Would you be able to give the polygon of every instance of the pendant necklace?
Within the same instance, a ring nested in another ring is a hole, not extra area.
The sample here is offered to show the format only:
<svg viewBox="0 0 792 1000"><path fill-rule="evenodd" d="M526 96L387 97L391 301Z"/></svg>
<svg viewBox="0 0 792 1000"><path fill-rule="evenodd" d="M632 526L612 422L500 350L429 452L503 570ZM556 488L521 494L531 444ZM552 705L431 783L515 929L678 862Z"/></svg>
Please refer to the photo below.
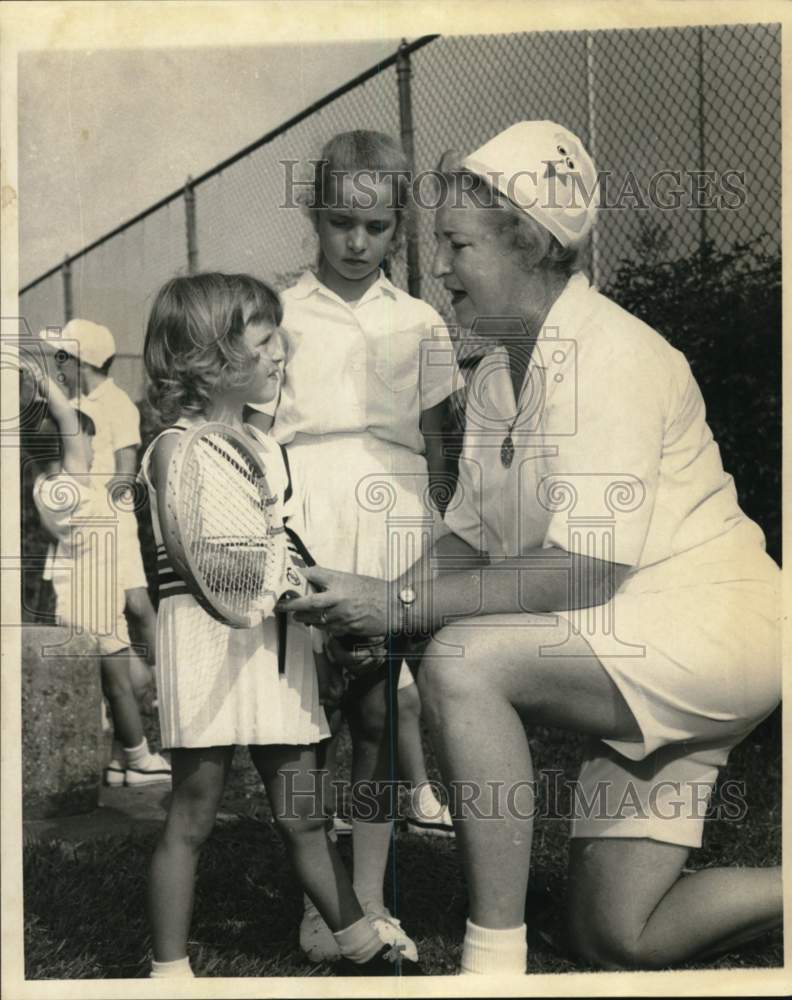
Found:
<svg viewBox="0 0 792 1000"><path fill-rule="evenodd" d="M503 467L507 469L511 467L514 456L514 445L512 435L520 415L519 410L517 416L509 428L507 434L502 443L500 453L500 457Z"/></svg>
<svg viewBox="0 0 792 1000"><path fill-rule="evenodd" d="M500 454L501 465L508 470L511 466L514 458L515 450L512 435L522 414L522 399L524 394L525 386L523 384L523 389L520 393L517 405L517 411L515 416L509 427L501 445Z"/></svg>

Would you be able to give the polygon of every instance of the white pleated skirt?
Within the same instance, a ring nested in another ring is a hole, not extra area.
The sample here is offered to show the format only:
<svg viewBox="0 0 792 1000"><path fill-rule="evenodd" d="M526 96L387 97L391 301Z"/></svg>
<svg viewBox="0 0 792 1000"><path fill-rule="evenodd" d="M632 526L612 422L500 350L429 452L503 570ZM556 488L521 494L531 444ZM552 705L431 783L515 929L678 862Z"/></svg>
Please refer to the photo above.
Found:
<svg viewBox="0 0 792 1000"><path fill-rule="evenodd" d="M156 669L162 742L164 748L192 748L235 745L312 745L330 736L324 709L320 706L310 629L289 619L286 643L285 670L279 674L277 623L272 618L251 629L233 629L209 616L190 595L177 595L163 599L158 608Z"/></svg>
<svg viewBox="0 0 792 1000"><path fill-rule="evenodd" d="M317 563L327 568L394 580L410 567L445 529L441 518L428 502L428 471L425 457L397 444L382 440L369 433L346 433L318 436L298 435L287 447L293 482L304 520L305 541Z"/></svg>

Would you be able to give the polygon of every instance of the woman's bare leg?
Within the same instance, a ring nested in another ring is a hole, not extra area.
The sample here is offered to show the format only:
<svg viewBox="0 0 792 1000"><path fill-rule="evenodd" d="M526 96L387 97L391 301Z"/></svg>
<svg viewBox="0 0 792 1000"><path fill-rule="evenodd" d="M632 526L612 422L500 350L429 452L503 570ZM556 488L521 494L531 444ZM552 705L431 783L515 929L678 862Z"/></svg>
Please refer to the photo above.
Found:
<svg viewBox="0 0 792 1000"><path fill-rule="evenodd" d="M681 874L690 848L646 839L579 838L571 841L569 877L569 923L573 947L586 962L609 968L661 968L694 958L718 954L782 925L782 881L780 868L750 869L744 868L706 869L690 874Z"/></svg>
<svg viewBox="0 0 792 1000"><path fill-rule="evenodd" d="M470 920L485 928L519 927L523 921L533 827L532 763L522 719L600 736L638 740L641 733L630 709L584 639L575 636L567 642L564 658L542 655L542 647L559 644L566 636L566 626L545 624L548 620L525 614L516 626L513 617L493 615L443 629L427 648L418 678L424 712L445 781L449 784L454 818L470 895ZM464 657L448 655L454 646L464 646Z"/></svg>

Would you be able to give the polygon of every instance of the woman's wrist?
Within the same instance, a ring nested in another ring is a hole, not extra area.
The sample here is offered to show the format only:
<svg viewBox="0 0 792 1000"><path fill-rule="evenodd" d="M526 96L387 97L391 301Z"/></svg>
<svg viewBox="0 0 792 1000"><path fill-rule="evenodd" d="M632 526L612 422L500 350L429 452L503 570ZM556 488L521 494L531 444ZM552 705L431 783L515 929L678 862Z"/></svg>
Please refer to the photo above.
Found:
<svg viewBox="0 0 792 1000"><path fill-rule="evenodd" d="M426 597L431 588L431 582L404 577L392 584L389 589L389 619L392 624L392 630L409 638L423 638L431 631L429 617L426 613Z"/></svg>

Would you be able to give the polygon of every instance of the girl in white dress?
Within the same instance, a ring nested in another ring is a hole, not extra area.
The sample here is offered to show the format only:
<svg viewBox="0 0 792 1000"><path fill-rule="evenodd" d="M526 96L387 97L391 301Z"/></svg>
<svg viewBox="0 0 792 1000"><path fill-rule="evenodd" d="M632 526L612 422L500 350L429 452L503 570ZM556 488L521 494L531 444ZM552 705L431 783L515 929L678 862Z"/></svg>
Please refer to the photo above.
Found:
<svg viewBox="0 0 792 1000"><path fill-rule="evenodd" d="M144 352L152 399L165 422L174 421L149 447L142 462L142 475L148 487L158 551L160 588L156 664L163 745L171 750L174 786L166 824L155 850L150 872L149 897L153 952L152 976L192 975L186 952L198 853L212 829L237 744L245 744L266 787L277 824L300 882L331 928L343 959L367 974L396 969L380 952L397 961L364 915L345 870L325 832L321 795L311 772L316 768L316 744L329 733L320 703L309 629L289 625L285 656L279 657L278 630L271 618L248 630L228 627L205 612L173 570L164 546L157 501L164 488L170 459L182 429L204 421L219 421L243 431L242 412L246 401L266 402L277 393L283 352L279 325L283 314L276 294L265 284L244 275L204 274L173 279L159 291L149 319ZM283 520L289 517L290 484L279 446L252 429L251 438L262 452L273 489L279 496Z"/></svg>
<svg viewBox="0 0 792 1000"><path fill-rule="evenodd" d="M439 486L445 473L442 433L445 400L460 384L446 324L432 307L391 284L380 267L402 232L409 194L408 161L395 140L379 132L356 131L335 135L324 148L315 169L308 210L320 243L317 272L306 272L283 295L288 360L285 380L271 429L276 442L287 445L314 557L323 566L389 579L397 578L420 554L422 532L442 533L442 522L428 499L430 479ZM378 919L380 932L405 945L411 955L414 947L383 903L383 883L393 828L382 808L375 816L356 814L355 788L366 782L395 778L393 739L386 709L387 670L352 684L344 702L353 742L352 780L354 885L367 911ZM318 915L308 906L301 930L301 945L310 959L333 958L334 942ZM413 809L428 792L436 820L443 816L424 774L414 782ZM412 683L411 674L392 656L390 672L393 687ZM269 419L263 413L255 417L258 426L269 427Z"/></svg>

